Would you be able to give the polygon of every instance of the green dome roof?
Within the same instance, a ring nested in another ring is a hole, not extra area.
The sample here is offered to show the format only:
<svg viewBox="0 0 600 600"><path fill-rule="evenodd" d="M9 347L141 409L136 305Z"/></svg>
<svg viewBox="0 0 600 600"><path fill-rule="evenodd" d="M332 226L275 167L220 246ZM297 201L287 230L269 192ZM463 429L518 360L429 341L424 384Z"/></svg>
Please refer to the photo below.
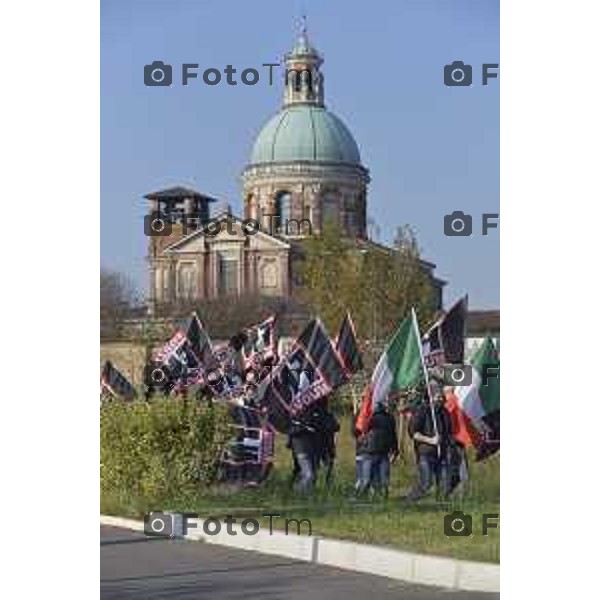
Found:
<svg viewBox="0 0 600 600"><path fill-rule="evenodd" d="M356 142L347 128L340 119L323 107L309 104L305 105L292 105L285 108L269 120L257 137L251 155L251 164L275 162L304 161L321 161L360 164L360 155Z"/></svg>

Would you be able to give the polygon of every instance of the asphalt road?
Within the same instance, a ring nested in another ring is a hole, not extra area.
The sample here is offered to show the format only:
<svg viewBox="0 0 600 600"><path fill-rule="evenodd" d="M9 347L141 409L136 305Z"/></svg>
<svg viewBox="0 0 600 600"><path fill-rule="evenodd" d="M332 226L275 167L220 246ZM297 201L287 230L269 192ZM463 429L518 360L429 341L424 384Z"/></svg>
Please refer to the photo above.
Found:
<svg viewBox="0 0 600 600"><path fill-rule="evenodd" d="M456 592L408 584L389 579L306 563L285 558L180 540L148 539L141 533L104 526L100 528L101 562L101 598L105 600L125 599L129 600L214 599L246 599L324 600L341 598L347 600L371 598L375 600L397 599L412 600L490 600L499 598L498 594Z"/></svg>

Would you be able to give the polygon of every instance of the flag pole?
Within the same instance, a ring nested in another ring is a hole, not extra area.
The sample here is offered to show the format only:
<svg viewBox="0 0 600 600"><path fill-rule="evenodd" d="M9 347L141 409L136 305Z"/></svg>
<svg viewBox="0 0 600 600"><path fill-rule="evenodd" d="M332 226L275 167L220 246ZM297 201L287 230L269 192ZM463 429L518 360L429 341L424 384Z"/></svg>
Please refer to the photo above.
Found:
<svg viewBox="0 0 600 600"><path fill-rule="evenodd" d="M416 332L419 350L419 354L421 363L424 373L427 397L429 398L429 402L433 424L434 432L438 440L436 447L437 447L438 460L441 456L441 449L440 445L439 434L433 401L430 394L430 385L428 373L425 363L421 341L421 338L415 311L413 306L411 309L412 314L413 326Z"/></svg>

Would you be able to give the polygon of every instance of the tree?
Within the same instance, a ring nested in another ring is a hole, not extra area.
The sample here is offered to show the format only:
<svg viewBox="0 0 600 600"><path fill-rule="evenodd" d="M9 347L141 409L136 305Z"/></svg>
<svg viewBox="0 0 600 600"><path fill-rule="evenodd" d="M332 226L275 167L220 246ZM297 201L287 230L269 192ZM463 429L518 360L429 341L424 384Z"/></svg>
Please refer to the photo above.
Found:
<svg viewBox="0 0 600 600"><path fill-rule="evenodd" d="M336 331L346 311L350 310L361 337L375 340L387 338L395 329L399 321L409 313L411 307L415 306L420 319L426 321L430 319L435 308L431 276L426 266L422 263L416 238L411 228L407 226L398 227L393 246L389 247L371 242L345 239L338 227L326 224L321 235L312 237L303 244L303 257L300 265L301 281L300 295L315 313L322 317L332 334Z"/></svg>
<svg viewBox="0 0 600 600"><path fill-rule="evenodd" d="M333 333L339 325L357 289L357 271L360 259L356 252L352 252L348 241L343 238L339 227L326 222L320 235L313 235L303 242L301 255L298 266L299 272L299 297L308 304L315 314L321 317L329 330Z"/></svg>
<svg viewBox="0 0 600 600"><path fill-rule="evenodd" d="M122 320L128 317L138 303L137 293L131 281L123 274L113 270L105 268L101 268L100 275L100 309L101 337L117 337L120 335Z"/></svg>

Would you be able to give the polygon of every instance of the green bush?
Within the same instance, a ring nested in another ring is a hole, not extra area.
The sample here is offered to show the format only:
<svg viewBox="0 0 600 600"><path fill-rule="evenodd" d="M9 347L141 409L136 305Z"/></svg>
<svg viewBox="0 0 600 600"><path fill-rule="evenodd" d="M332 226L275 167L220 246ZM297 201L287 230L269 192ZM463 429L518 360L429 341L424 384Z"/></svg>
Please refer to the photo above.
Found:
<svg viewBox="0 0 600 600"><path fill-rule="evenodd" d="M117 401L104 402L101 407L101 509L107 512L127 512L133 514L169 508L163 504L174 496L183 497L196 495L213 481L217 471L220 452L230 433L225 409L221 406L195 401L186 401L161 398L146 402L125 403Z"/></svg>

